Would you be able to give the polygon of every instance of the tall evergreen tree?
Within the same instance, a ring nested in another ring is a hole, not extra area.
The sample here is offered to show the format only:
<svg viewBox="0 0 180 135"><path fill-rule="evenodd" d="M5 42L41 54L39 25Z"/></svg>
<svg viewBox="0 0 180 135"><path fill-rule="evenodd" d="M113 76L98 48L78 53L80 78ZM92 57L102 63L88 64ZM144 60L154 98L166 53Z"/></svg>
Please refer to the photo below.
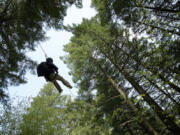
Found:
<svg viewBox="0 0 180 135"><path fill-rule="evenodd" d="M161 102L161 98L169 104L170 102L173 106L173 103L177 104L175 96L172 101L172 102L167 99L170 97L165 97L168 95L163 95L154 84L150 83L149 80L143 79L144 75L145 76L154 80L158 79L162 81L162 78L158 75L152 78L152 75L156 75L155 73L151 74L151 70L149 71L145 65L149 65L146 61L150 62L152 56L157 55L160 51L155 51L153 55L151 53L151 48L148 47L149 44L144 43L148 43L145 38L140 39L134 38L130 41L129 33L125 30L120 29L120 26L118 29L114 29L113 25L107 25L103 27L100 24L99 19L94 18L90 21L84 20L82 24L77 26L71 27L70 30L76 35L71 39L71 43L66 47L66 51L70 53L70 56L67 58L69 62L72 69L72 73L76 81L80 83L80 86L86 82L89 87L85 89L89 91L96 88L96 84L99 77L92 74L100 74L100 71L92 69L98 65L93 63L89 58L96 56L96 59L101 59L101 63L102 67L106 72L110 73L110 77L115 78L116 81L121 81L117 84L120 85L122 81L122 87L132 86L130 89L130 93L135 93L136 97L128 94L128 96L133 97L137 100L140 95L145 101L141 101L142 107L146 107L148 102L150 108L156 113L155 118L155 123L159 125L159 122L165 126L162 127L166 128L174 134L178 134L179 127L176 120L177 113L170 115L169 110L174 110L170 107L165 105ZM161 84L164 93L164 90L163 86L170 85L165 81ZM162 106L166 106L166 110L162 110ZM150 57L146 54L151 54ZM97 92L101 91L99 88ZM159 48L153 48L155 50ZM157 119L157 115L159 119ZM159 121L161 118L161 122Z"/></svg>
<svg viewBox="0 0 180 135"><path fill-rule="evenodd" d="M42 89L41 90L38 96L34 98L32 102L30 107L28 108L27 113L23 115L23 118L21 126L21 130L20 135L39 134L60 135L58 134L65 135L70 134L74 135L85 134L83 135L94 134L101 135L103 134L110 135L110 129L103 119L99 117L97 121L96 117L97 119L98 109L93 102L91 104L81 99L74 99L74 101L71 100L70 96L60 96L53 86L53 85L48 84Z"/></svg>
<svg viewBox="0 0 180 135"><path fill-rule="evenodd" d="M179 14L180 10L179 5L180 1L178 0L158 0L160 1L152 0L115 0L111 1L105 0L99 1L101 0L92 0L93 4L93 6L97 9L100 16L103 21L108 22L112 22L117 20L115 19L119 19L122 21L127 25L131 27L136 31L141 32L146 29L148 31L155 31L155 33L162 33L158 31L160 31L170 33L174 35L178 35L179 37L179 23L180 18Z"/></svg>
<svg viewBox="0 0 180 135"><path fill-rule="evenodd" d="M179 63L180 63L178 54L176 53L180 52L178 45L179 41L179 5L180 1L178 0L167 1L161 0L157 1L151 0L153 1L147 0L117 0L109 1L105 0L101 1L97 0L93 0L93 5L97 10L101 20L103 24L109 23L113 24L115 29L120 25L124 27L131 28L135 34L140 35L146 34L148 37L146 44L149 44L148 48L153 51L149 51L148 55L151 54L151 60L144 64L147 69L154 75L158 75L161 80L167 84L172 88L178 92L180 92L179 79L180 81ZM154 56L153 53L159 54Z"/></svg>

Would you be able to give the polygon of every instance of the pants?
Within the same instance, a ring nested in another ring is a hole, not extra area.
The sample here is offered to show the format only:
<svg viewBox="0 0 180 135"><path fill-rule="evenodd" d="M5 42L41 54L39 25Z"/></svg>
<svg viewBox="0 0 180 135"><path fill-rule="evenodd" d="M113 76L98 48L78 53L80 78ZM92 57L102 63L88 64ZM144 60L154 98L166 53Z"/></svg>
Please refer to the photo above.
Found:
<svg viewBox="0 0 180 135"><path fill-rule="evenodd" d="M50 73L49 79L45 78L47 82L48 81L52 82L60 93L62 92L62 88L60 86L57 82L57 80L61 81L64 85L70 88L72 88L72 86L68 83L70 82L68 82L61 76L57 74L53 73L51 75Z"/></svg>

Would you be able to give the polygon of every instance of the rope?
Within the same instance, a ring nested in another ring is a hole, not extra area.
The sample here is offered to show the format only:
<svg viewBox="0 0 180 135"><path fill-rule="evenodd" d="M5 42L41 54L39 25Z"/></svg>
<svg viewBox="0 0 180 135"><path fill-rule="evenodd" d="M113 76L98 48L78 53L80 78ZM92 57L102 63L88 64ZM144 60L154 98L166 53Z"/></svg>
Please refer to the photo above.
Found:
<svg viewBox="0 0 180 135"><path fill-rule="evenodd" d="M48 57L45 51L41 45L40 43L40 47L45 56L45 58L49 58Z"/></svg>

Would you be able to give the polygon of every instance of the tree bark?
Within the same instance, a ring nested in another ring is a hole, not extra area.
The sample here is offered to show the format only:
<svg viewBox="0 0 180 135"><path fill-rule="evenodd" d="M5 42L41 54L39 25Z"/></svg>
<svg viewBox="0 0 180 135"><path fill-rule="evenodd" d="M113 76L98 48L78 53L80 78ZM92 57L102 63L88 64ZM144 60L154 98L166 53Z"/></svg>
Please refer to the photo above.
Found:
<svg viewBox="0 0 180 135"><path fill-rule="evenodd" d="M146 92L135 80L134 78L129 75L126 71L122 70L122 69L119 64L113 62L113 61L112 57L107 54L102 52L115 66L129 82L136 90L140 95L143 95L143 99L147 102L156 113L159 117L161 120L166 126L174 135L178 135L180 133L180 129L176 124L173 119L169 117L167 113L162 110L162 109Z"/></svg>
<svg viewBox="0 0 180 135"><path fill-rule="evenodd" d="M163 90L156 84L152 80L148 79L148 77L145 76L143 76L146 80L149 81L149 83L150 83L154 86L161 92L165 95L172 101L180 108L180 104L175 99L173 99L169 93L167 93ZM178 109L179 110L179 109ZM179 112L180 112L180 111Z"/></svg>
<svg viewBox="0 0 180 135"><path fill-rule="evenodd" d="M178 35L179 36L180 36L180 32L177 32L176 29L172 30L165 29L160 27L148 24L141 22L134 22L140 24L140 25L144 25L152 28L153 29L157 29L162 31L167 32Z"/></svg>
<svg viewBox="0 0 180 135"><path fill-rule="evenodd" d="M120 87L119 89L119 87L111 77L103 70L99 64L98 65L98 66L100 69L105 75L108 79L112 85L120 94L127 103L137 115L137 112L138 108L136 108L134 104L128 99L126 95ZM139 124L142 124L146 127L149 132L149 134L158 135L159 135L151 125L144 117L145 116L141 116L142 121L143 122ZM97 62L96 63L97 65Z"/></svg>
<svg viewBox="0 0 180 135"><path fill-rule="evenodd" d="M143 66L145 69L149 70L152 74L157 75L158 75L158 77L172 88L178 92L180 93L180 88L173 83L171 82L167 79L166 79L162 73L159 73L151 68L147 65L146 65L141 62L140 64L137 59L131 56L126 52L122 49L118 47L118 49L119 49L126 55L137 62L138 64Z"/></svg>
<svg viewBox="0 0 180 135"><path fill-rule="evenodd" d="M158 77L172 88L178 92L180 93L180 87L179 87L173 83L171 82L166 78L164 76L162 73L159 73L155 70L154 70L147 65L145 65L145 64L141 62L141 63L138 62L140 61L130 55L121 48L115 45L115 47L117 47L119 49L126 55L130 58L137 62L138 64L142 66L146 69L150 71L152 74L157 75L158 75ZM98 38L97 37L101 40L108 46L110 45L103 39L103 38L98 35L93 31L88 31L94 35L92 36L97 36L94 38Z"/></svg>

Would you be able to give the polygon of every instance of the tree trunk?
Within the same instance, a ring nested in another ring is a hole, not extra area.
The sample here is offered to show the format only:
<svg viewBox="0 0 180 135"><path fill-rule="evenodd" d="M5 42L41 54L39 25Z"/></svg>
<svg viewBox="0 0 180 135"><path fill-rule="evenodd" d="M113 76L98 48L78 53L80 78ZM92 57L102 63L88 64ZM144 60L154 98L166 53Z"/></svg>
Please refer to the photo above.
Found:
<svg viewBox="0 0 180 135"><path fill-rule="evenodd" d="M125 77L129 82L136 90L140 95L143 95L143 99L147 102L156 113L159 117L161 120L172 133L174 133L174 135L178 135L180 133L180 129L176 124L173 119L169 117L167 113L162 110L162 109L146 92L135 80L134 78L129 75L126 71L122 70L122 69L119 64L113 62L113 61L112 57L107 54L108 53L103 53L116 67Z"/></svg>
<svg viewBox="0 0 180 135"><path fill-rule="evenodd" d="M165 95L178 106L179 113L180 112L179 108L180 110L180 104L174 99L173 99L169 93L167 93L163 90L156 84L151 80L147 78L149 77L143 76L148 82L149 80L149 84L150 83L154 86L161 92Z"/></svg>
<svg viewBox="0 0 180 135"><path fill-rule="evenodd" d="M152 74L157 75L158 75L158 77L172 88L175 90L180 93L180 87L177 86L168 80L169 79L164 78L164 76L161 72L161 74L149 67L149 66L142 63L138 63L140 62L135 58L130 55L121 48L117 46L114 47L117 47L119 49L126 55L130 58L132 59L142 66L146 69L149 70ZM88 31L94 35L92 36L97 36L94 38L98 38L97 37L101 40L108 46L109 46L109 45L103 38L98 35L93 31Z"/></svg>
<svg viewBox="0 0 180 135"><path fill-rule="evenodd" d="M138 24L147 26L153 28L151 29L156 29L161 30L161 31L170 33L175 34L179 36L180 36L180 32L177 32L176 29L172 30L168 29L164 29L164 28L153 25L144 23L142 22L134 22Z"/></svg>
<svg viewBox="0 0 180 135"><path fill-rule="evenodd" d="M180 93L180 88L171 82L167 79L166 79L162 73L159 73L151 68L149 66L142 63L139 63L138 60L130 55L122 49L118 47L118 49L119 49L126 55L137 62L138 64L143 66L145 69L149 70L152 74L157 75L158 75L158 77L172 88L178 92Z"/></svg>
<svg viewBox="0 0 180 135"><path fill-rule="evenodd" d="M180 133L180 129L176 124L172 118L168 116L168 114L162 110L162 109L146 92L135 80L134 78L129 75L126 71L122 70L122 68L119 64L114 62L112 57L108 54L101 50L103 49L99 48L101 53L105 55L105 57L111 61L120 72L129 82L135 89L140 95L143 95L143 99L148 103L155 112L157 115L166 126L174 135L178 135ZM106 41L95 33L96 32L90 31L92 33L99 38L107 45L109 45ZM152 69L148 67L148 68L144 65L142 66L144 66L149 70L152 72L151 69L152 71ZM153 69L153 73L156 74L156 73L158 74L156 70L155 72ZM179 91L180 93L180 89L177 89L177 87L175 87L177 91ZM163 76L162 75L158 75L162 78L160 79L165 79L161 77ZM133 58L129 55L128 53L128 57ZM172 85L172 83L167 83L170 85ZM169 80L163 80L167 82ZM118 88L115 88L120 92L122 92L118 90ZM121 94L123 97L125 96ZM141 62L140 64L142 64Z"/></svg>
<svg viewBox="0 0 180 135"><path fill-rule="evenodd" d="M144 7L140 6L133 6L135 7L148 9L157 11L161 12L174 13L178 14L180 11L180 10L175 10L163 8L159 7L155 7L145 6Z"/></svg>
<svg viewBox="0 0 180 135"><path fill-rule="evenodd" d="M137 112L138 108L136 108L134 104L128 99L126 95L120 87L119 89L119 87L111 77L105 72L97 62L93 59L94 60L96 65L98 65L98 66L102 72L103 72L110 82L115 89L119 92L122 97L132 109L135 113L139 115ZM139 123L143 125L147 128L147 131L148 129L150 135L152 134L155 135L159 135L147 120L142 116L141 117L142 122Z"/></svg>

